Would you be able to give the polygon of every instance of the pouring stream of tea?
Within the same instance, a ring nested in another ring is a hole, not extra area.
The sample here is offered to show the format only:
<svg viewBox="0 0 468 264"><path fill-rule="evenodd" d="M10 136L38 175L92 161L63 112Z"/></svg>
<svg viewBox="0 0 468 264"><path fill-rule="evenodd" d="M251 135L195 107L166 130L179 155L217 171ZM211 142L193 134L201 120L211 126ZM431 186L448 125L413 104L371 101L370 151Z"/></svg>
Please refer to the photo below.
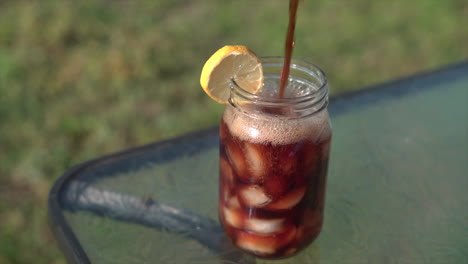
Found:
<svg viewBox="0 0 468 264"><path fill-rule="evenodd" d="M299 0L290 0L289 7L289 21L286 39L285 48L285 56L284 63L281 74L279 96L281 99L284 95L284 91L289 79L290 65L294 43L294 36L296 20L297 11L299 3Z"/></svg>

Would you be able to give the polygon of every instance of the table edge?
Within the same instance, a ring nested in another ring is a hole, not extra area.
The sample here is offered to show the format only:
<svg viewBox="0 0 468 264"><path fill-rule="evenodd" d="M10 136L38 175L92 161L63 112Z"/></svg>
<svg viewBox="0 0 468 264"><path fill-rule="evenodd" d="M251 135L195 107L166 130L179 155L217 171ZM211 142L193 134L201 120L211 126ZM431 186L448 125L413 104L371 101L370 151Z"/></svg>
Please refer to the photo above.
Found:
<svg viewBox="0 0 468 264"><path fill-rule="evenodd" d="M383 82L366 86L360 89L350 91L331 96L330 101L335 102L347 99L351 97L361 96L370 93L375 92L378 90L384 90L395 89L395 86L399 86L399 84L414 81L430 78L436 74L445 74L455 70L460 70L464 68L468 69L468 60L464 60L451 64L449 64L435 69L424 71L409 75L400 77L396 79Z"/></svg>
<svg viewBox="0 0 468 264"><path fill-rule="evenodd" d="M48 217L49 225L58 243L57 243L69 263L74 263L87 264L91 262L79 242L75 234L69 226L60 210L60 204L58 199L65 185L79 172L94 166L104 161L123 158L125 156L132 155L152 149L196 138L198 138L212 134L218 134L218 127L216 126L172 138L149 144L134 147L117 152L109 154L80 163L66 170L55 182L52 187L48 197Z"/></svg>

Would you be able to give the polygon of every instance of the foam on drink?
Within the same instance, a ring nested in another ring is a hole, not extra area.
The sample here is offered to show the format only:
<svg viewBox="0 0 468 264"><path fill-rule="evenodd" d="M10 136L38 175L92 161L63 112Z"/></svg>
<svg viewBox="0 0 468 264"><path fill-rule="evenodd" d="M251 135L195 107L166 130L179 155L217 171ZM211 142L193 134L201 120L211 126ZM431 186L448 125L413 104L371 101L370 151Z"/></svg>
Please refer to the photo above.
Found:
<svg viewBox="0 0 468 264"><path fill-rule="evenodd" d="M318 142L329 137L331 133L328 122L329 117L327 109L325 109L308 117L302 118L278 117L277 115L259 114L262 118L257 118L252 114L247 115L244 113L240 114L235 108L227 108L224 113L223 117L231 133L242 140L263 144L281 145L294 143L306 139L311 139ZM291 82L288 86L287 92L291 97L310 92L311 84L302 84L295 82ZM265 86L261 91L269 91L269 96L274 96L278 92L278 88L275 82L266 80ZM307 86L310 88L303 88Z"/></svg>
<svg viewBox="0 0 468 264"><path fill-rule="evenodd" d="M315 115L306 119L302 119L298 120L294 119L270 122L268 119L264 120L258 120L252 117L237 114L235 109L227 109L224 114L223 117L231 133L242 140L263 144L271 143L273 145L281 145L288 144L315 137L317 142L330 136L327 119L328 119L328 114L327 110L323 110Z"/></svg>

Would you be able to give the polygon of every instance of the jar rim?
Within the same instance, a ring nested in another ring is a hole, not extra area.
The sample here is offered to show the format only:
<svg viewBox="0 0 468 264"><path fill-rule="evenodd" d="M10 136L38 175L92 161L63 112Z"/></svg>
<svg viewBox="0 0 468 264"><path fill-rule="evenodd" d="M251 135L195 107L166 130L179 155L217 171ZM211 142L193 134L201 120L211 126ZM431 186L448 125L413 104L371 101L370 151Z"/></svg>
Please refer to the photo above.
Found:
<svg viewBox="0 0 468 264"><path fill-rule="evenodd" d="M312 100L315 101L317 96L319 95L321 100L323 96L328 97L328 80L324 71L316 65L300 58L292 58L290 66L291 70L299 71L307 74L307 76L318 80L320 84L314 89L303 95L292 97L270 97L252 93L241 87L234 78L231 79L230 86L231 92L234 90L240 96L248 100L260 102L280 104L287 103L285 104L305 102ZM268 67L283 67L283 63L284 57L280 56L268 56L264 57L259 57L263 68ZM293 76L290 72L289 79Z"/></svg>

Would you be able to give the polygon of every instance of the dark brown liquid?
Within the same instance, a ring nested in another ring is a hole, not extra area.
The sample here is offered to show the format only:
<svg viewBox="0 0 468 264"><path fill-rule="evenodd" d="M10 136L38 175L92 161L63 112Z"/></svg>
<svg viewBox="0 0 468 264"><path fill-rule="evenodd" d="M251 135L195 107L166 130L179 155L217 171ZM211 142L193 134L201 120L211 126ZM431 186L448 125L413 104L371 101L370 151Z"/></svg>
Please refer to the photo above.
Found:
<svg viewBox="0 0 468 264"><path fill-rule="evenodd" d="M285 45L285 58L280 81L280 88L279 97L283 97L285 88L287 86L289 75L291 58L292 56L294 44L294 36L296 21L298 5L299 5L299 0L290 0L289 11L289 21Z"/></svg>
<svg viewBox="0 0 468 264"><path fill-rule="evenodd" d="M220 176L219 205L220 219L226 232L236 246L258 256L268 258L282 258L293 254L305 247L316 238L322 227L326 177L328 160L330 137L322 139L318 142L312 138L306 138L288 144L255 143L248 140L243 140L233 135L226 123L222 119L220 130Z"/></svg>

